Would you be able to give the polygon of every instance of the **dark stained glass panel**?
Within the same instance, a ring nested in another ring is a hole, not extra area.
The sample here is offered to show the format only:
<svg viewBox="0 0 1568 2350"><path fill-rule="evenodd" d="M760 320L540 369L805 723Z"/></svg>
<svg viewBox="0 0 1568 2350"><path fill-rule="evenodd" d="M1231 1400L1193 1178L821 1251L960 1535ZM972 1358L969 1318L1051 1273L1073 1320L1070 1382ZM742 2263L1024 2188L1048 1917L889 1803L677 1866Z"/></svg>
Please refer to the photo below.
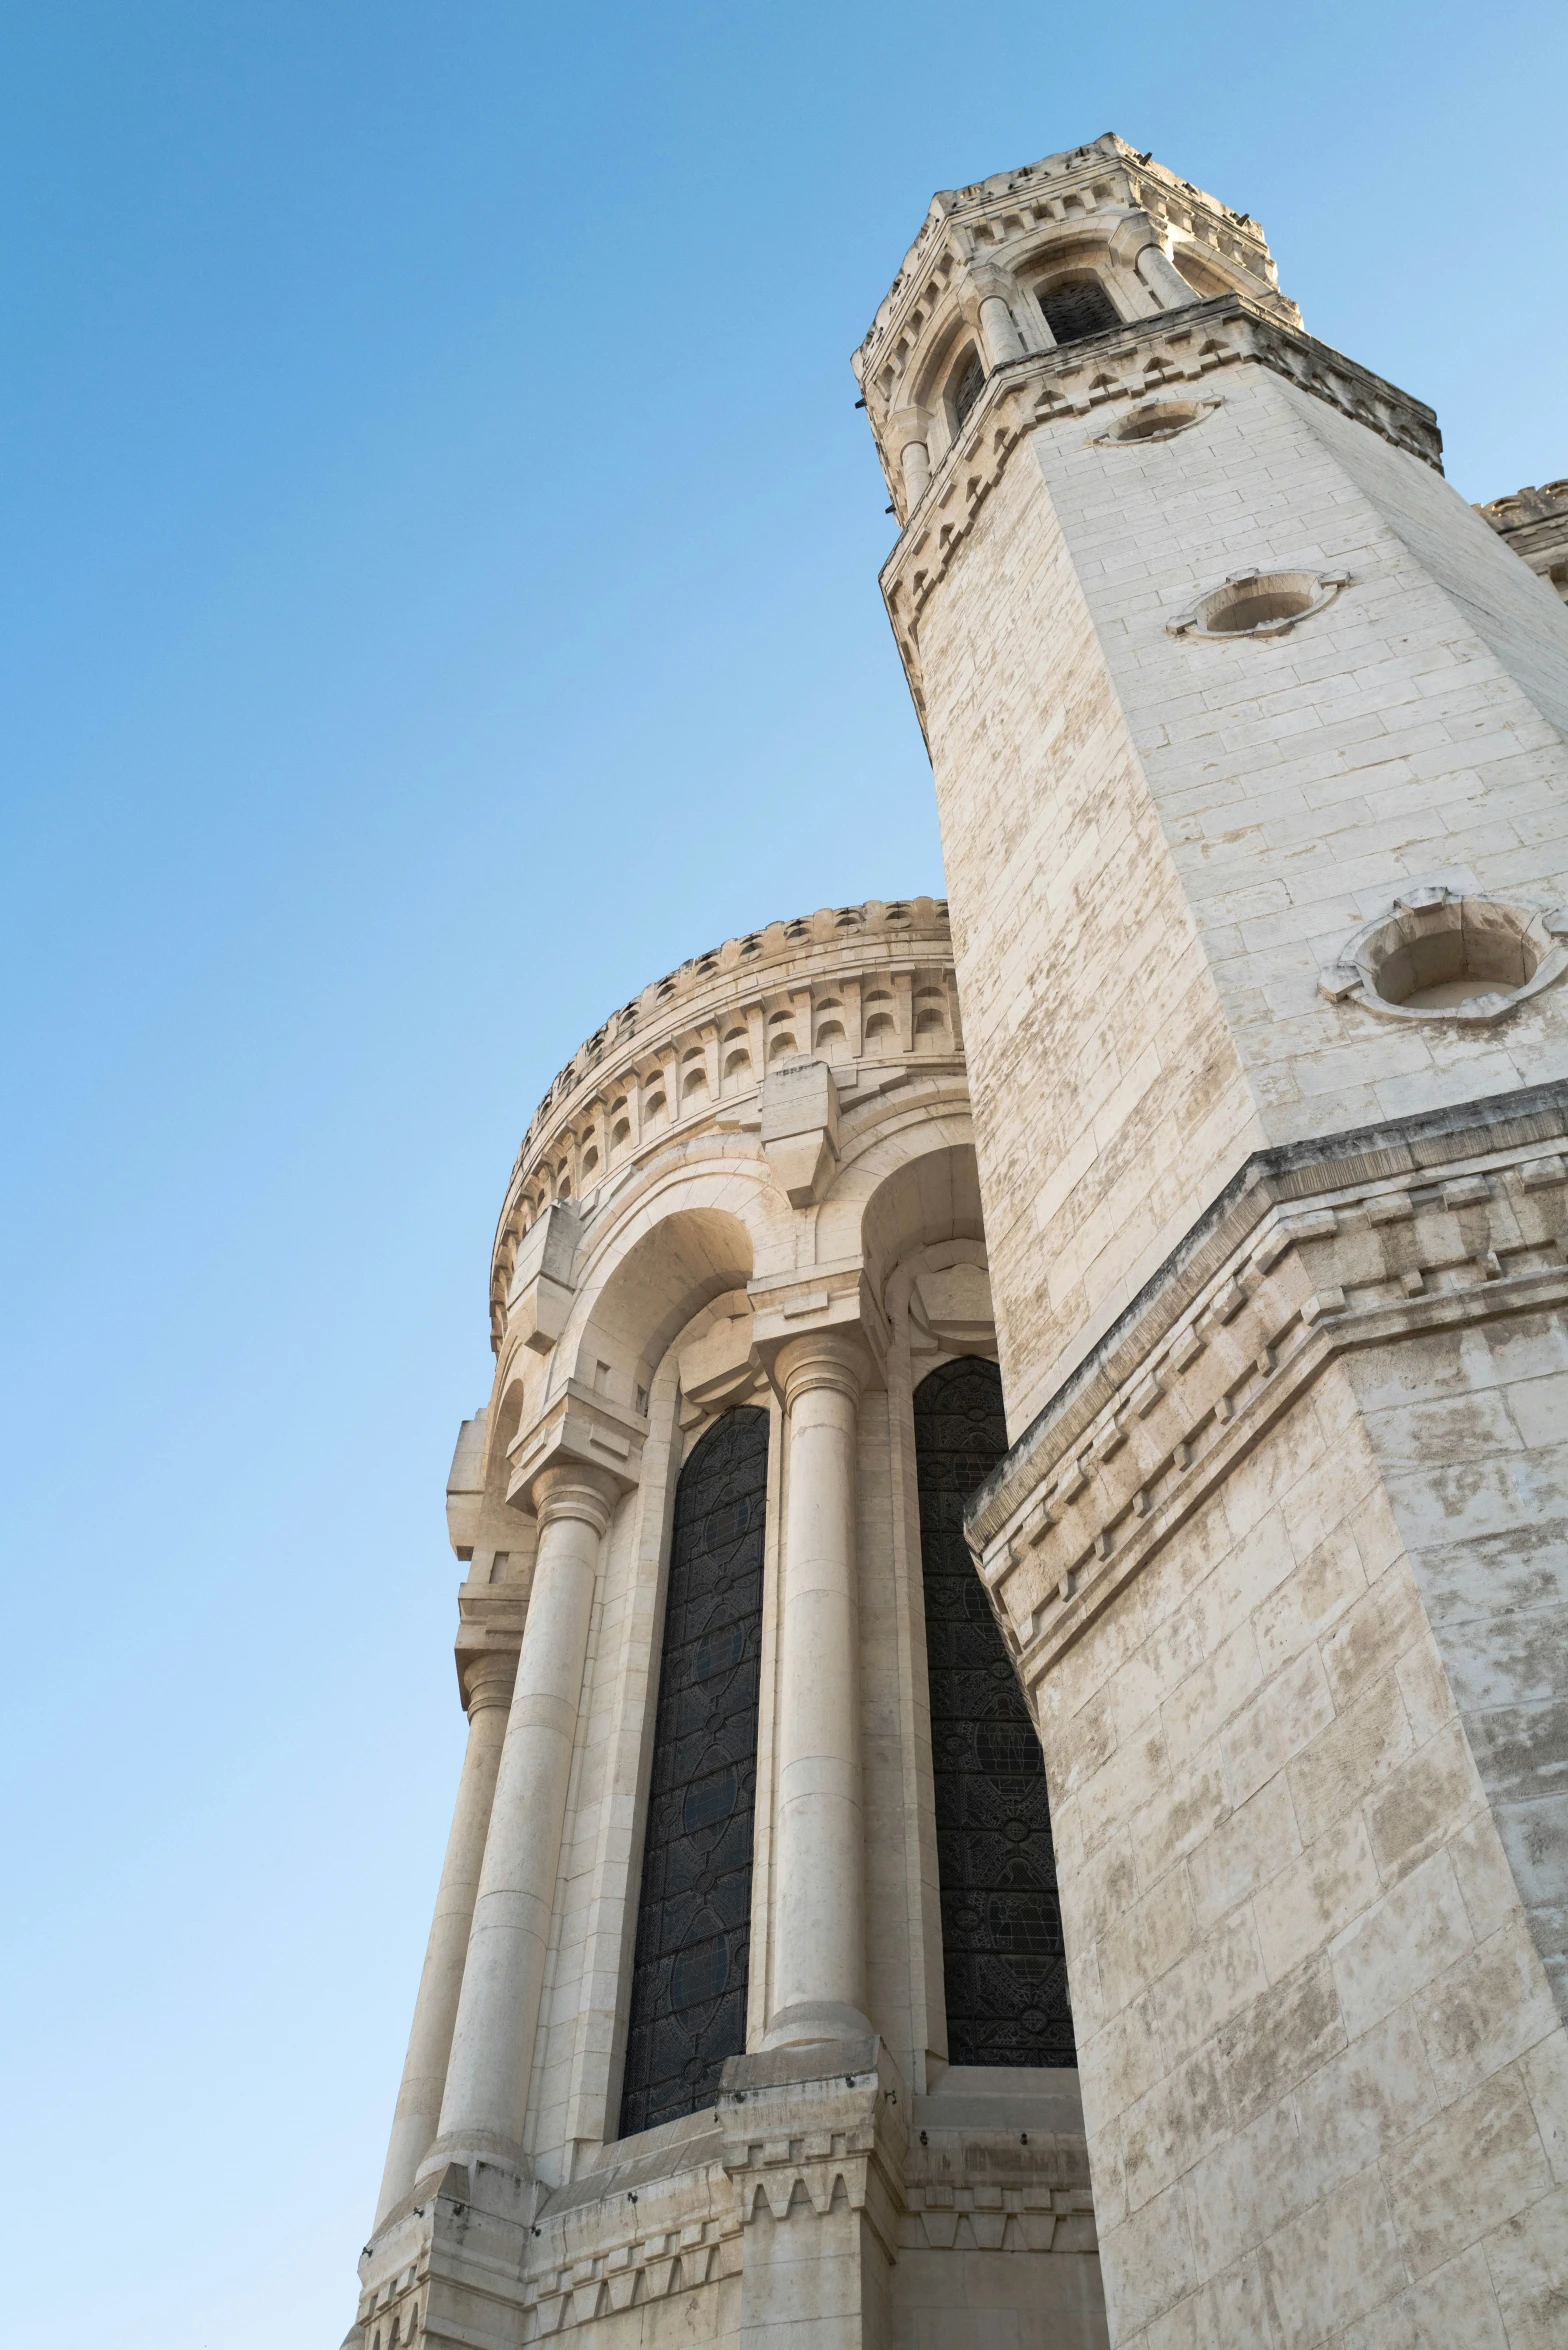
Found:
<svg viewBox="0 0 1568 2350"><path fill-rule="evenodd" d="M1036 1731L961 1529L965 1502L1007 1449L1000 1374L989 1360L965 1356L932 1372L915 1391L914 1412L929 1676L949 2059L954 2064L1069 2066L1076 2062L1044 1769Z"/></svg>
<svg viewBox="0 0 1568 2350"><path fill-rule="evenodd" d="M984 367L978 352L972 352L953 393L955 424L961 428L976 404L984 388L986 379Z"/></svg>
<svg viewBox="0 0 1568 2350"><path fill-rule="evenodd" d="M724 1414L693 1448L677 1485L630 2008L620 2131L623 2137L693 2111L716 2094L723 2061L745 2046L769 1421L764 1409L743 1406Z"/></svg>

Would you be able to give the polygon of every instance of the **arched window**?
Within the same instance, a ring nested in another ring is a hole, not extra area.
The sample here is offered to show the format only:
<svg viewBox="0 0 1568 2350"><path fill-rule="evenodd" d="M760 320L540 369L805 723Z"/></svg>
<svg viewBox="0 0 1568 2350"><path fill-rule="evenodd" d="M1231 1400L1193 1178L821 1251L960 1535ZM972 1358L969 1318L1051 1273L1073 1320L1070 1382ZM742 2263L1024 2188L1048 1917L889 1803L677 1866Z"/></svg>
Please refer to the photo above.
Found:
<svg viewBox="0 0 1568 2350"><path fill-rule="evenodd" d="M745 2050L769 1421L766 1410L741 1406L724 1414L696 1445L678 1478L631 1994L620 2132L625 2136L691 2112L715 2095L724 2058Z"/></svg>
<svg viewBox="0 0 1568 2350"><path fill-rule="evenodd" d="M1044 1769L1036 1731L961 1529L965 1502L1007 1449L1000 1374L988 1359L962 1357L933 1371L914 1392L914 1415L927 1643L949 2059L954 2064L1069 2066L1076 2062Z"/></svg>
<svg viewBox="0 0 1568 2350"><path fill-rule="evenodd" d="M955 429L961 429L979 399L986 380L984 365L977 350L971 350L955 381L952 392Z"/></svg>
<svg viewBox="0 0 1568 2350"><path fill-rule="evenodd" d="M1071 343L1124 323L1102 284L1092 276L1040 289L1038 298L1047 323L1057 344Z"/></svg>

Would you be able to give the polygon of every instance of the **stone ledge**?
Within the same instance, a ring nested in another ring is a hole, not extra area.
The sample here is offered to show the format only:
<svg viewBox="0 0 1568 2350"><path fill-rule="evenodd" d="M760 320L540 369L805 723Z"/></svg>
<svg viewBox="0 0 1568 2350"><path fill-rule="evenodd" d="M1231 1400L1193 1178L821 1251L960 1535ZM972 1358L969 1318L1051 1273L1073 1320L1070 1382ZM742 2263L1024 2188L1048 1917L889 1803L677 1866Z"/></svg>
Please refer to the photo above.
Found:
<svg viewBox="0 0 1568 2350"><path fill-rule="evenodd" d="M966 1529L1011 1652L1031 1688L1337 1353L1568 1302L1568 1167L1556 1145L1568 1129L1568 1087L1559 1086L1256 1157L1000 1465L972 1505Z"/></svg>

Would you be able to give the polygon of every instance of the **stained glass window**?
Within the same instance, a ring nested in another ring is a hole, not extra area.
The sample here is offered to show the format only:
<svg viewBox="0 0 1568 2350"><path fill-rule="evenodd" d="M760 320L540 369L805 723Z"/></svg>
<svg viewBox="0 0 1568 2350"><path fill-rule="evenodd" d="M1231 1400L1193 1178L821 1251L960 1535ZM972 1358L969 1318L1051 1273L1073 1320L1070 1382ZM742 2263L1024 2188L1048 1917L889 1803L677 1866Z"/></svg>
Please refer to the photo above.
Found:
<svg viewBox="0 0 1568 2350"><path fill-rule="evenodd" d="M999 1371L989 1360L964 1356L932 1372L914 1393L914 1414L928 1658L949 2060L957 2065L1070 2066L1076 2062L1043 1761L1028 1707L962 1533L964 1503L1007 1449Z"/></svg>
<svg viewBox="0 0 1568 2350"><path fill-rule="evenodd" d="M769 1420L766 1410L742 1406L725 1413L695 1446L680 1474L676 1496L631 1997L620 2131L624 2136L691 2112L715 2095L724 2059L745 2049Z"/></svg>

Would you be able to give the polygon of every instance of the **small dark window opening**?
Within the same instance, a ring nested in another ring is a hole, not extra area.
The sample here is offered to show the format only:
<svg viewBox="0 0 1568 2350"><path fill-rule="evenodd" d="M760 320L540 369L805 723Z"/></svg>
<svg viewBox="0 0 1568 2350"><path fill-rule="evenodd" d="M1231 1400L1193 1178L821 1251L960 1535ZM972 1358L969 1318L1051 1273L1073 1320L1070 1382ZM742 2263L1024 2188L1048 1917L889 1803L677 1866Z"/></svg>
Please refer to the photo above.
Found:
<svg viewBox="0 0 1568 2350"><path fill-rule="evenodd" d="M953 400L956 427L961 428L978 401L986 380L984 367L978 351L972 351L954 389Z"/></svg>
<svg viewBox="0 0 1568 2350"><path fill-rule="evenodd" d="M1033 1721L962 1533L965 1501L1008 1449L999 1371L986 1359L964 1356L932 1372L915 1391L914 1410L949 2058L953 2064L1064 2067L1076 2062L1044 1766Z"/></svg>
<svg viewBox="0 0 1568 2350"><path fill-rule="evenodd" d="M767 1410L747 1406L727 1411L697 1443L680 1474L676 1495L629 2015L620 2133L623 2137L692 2112L715 2097L724 2059L745 2050L769 1423Z"/></svg>
<svg viewBox="0 0 1568 2350"><path fill-rule="evenodd" d="M1058 344L1070 343L1118 326L1123 322L1102 285L1094 278L1041 290L1039 297L1041 307L1052 334Z"/></svg>

